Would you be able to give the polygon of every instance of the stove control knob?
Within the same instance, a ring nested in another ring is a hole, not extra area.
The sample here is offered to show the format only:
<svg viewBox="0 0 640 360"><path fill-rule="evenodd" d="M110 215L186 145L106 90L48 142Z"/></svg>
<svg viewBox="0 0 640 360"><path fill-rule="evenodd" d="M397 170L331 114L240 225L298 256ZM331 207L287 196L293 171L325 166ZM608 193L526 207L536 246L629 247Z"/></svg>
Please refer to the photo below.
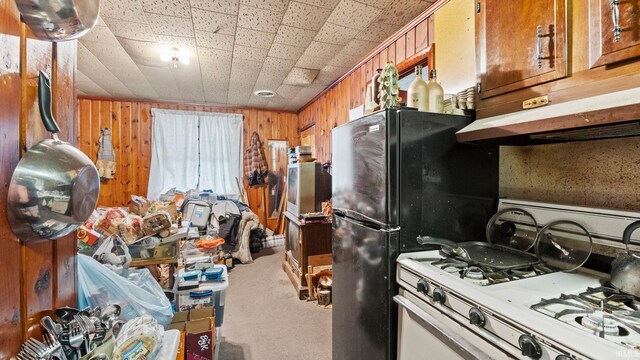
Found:
<svg viewBox="0 0 640 360"><path fill-rule="evenodd" d="M519 338L519 343L522 355L526 356L532 359L540 359L542 356L542 349L538 343L533 336L529 335L521 335Z"/></svg>
<svg viewBox="0 0 640 360"><path fill-rule="evenodd" d="M426 278L423 278L419 280L417 284L417 291L422 294L427 295L427 294L429 290L429 284Z"/></svg>
<svg viewBox="0 0 640 360"><path fill-rule="evenodd" d="M475 307L474 307L469 310L469 315L470 323L477 326L482 327L486 324L486 320L485 316L479 308Z"/></svg>
<svg viewBox="0 0 640 360"><path fill-rule="evenodd" d="M443 289L439 287L437 287L433 289L433 300L442 304L444 304L446 300L446 295Z"/></svg>

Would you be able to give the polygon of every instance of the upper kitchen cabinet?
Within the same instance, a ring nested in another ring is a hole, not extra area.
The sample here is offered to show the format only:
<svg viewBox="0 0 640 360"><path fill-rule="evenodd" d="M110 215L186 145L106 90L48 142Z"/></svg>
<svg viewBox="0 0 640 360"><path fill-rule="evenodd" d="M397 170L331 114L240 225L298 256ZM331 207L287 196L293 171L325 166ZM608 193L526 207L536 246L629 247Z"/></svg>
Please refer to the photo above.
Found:
<svg viewBox="0 0 640 360"><path fill-rule="evenodd" d="M589 0L589 14L590 48L590 59L592 68L625 60L640 56L640 1L634 0Z"/></svg>
<svg viewBox="0 0 640 360"><path fill-rule="evenodd" d="M566 56L566 0L512 0L508 1L498 0L478 0L476 4L476 43L481 89L480 95L483 99L565 77L567 73Z"/></svg>

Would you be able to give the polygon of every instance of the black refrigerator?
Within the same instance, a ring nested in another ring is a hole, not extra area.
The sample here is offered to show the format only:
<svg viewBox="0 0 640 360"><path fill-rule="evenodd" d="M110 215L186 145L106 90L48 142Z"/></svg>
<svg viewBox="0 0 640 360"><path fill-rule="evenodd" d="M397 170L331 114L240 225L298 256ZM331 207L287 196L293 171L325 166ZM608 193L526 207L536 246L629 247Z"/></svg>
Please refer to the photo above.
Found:
<svg viewBox="0 0 640 360"><path fill-rule="evenodd" d="M394 108L377 112L349 122L332 130L332 175L333 229L332 252L333 263L332 312L332 334L333 360L396 359L397 310L391 298L398 292L395 280L396 259L400 253L432 249L418 244L415 238L420 234L460 241L474 241L484 239L485 226L496 210L498 193L498 148L493 146L483 146L457 143L455 133L472 122L469 117L422 112L408 108Z"/></svg>

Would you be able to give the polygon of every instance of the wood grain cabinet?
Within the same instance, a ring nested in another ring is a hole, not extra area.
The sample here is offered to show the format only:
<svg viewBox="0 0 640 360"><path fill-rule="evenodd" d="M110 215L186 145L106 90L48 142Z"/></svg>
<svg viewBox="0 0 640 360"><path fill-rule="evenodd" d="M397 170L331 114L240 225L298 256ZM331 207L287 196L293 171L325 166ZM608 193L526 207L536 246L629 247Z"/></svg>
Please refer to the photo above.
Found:
<svg viewBox="0 0 640 360"><path fill-rule="evenodd" d="M640 1L636 0L589 0L589 16L590 54L591 68L614 63L640 56Z"/></svg>
<svg viewBox="0 0 640 360"><path fill-rule="evenodd" d="M566 23L566 0L478 0L476 4L476 39L477 57L480 73L481 98L486 98L562 78L567 75L566 40L567 36Z"/></svg>

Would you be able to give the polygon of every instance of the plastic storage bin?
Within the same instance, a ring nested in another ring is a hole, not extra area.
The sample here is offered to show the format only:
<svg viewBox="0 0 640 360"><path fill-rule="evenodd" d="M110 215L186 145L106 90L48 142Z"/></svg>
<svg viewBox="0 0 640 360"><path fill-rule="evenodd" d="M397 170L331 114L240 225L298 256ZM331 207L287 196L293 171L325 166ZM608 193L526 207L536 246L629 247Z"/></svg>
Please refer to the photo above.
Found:
<svg viewBox="0 0 640 360"><path fill-rule="evenodd" d="M177 287L178 281L176 281L175 291L176 311L184 311L195 308L211 307L215 307L216 327L220 327L223 322L224 314L225 294L229 284L227 270L225 265L216 265L216 267L222 267L223 271L222 275L223 281L209 282L211 281L202 281L197 289L186 290L182 291L177 291ZM185 270L181 269L178 274L178 280Z"/></svg>

